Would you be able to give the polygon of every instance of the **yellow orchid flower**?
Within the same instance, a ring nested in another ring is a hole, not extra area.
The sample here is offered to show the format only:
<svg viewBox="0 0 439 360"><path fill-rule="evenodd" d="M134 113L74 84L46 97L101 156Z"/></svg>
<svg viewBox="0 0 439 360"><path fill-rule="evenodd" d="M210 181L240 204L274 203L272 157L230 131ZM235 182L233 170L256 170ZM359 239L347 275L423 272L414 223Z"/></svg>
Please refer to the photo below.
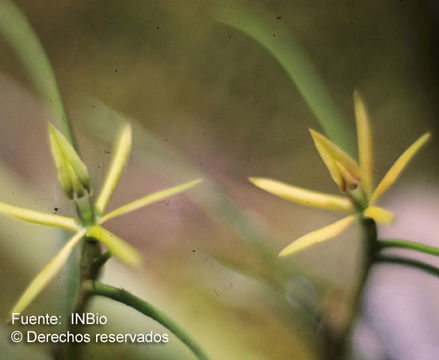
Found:
<svg viewBox="0 0 439 360"><path fill-rule="evenodd" d="M278 256L285 256L293 254L305 248L332 238L338 235L348 227L355 219L367 217L372 219L379 223L388 224L393 221L394 216L390 211L374 205L379 198L398 178L409 162L428 140L432 134L428 133L423 135L404 151L387 172L377 187L373 190L373 157L371 133L366 107L358 93L354 91L354 99L358 144L359 162L356 161L323 135L311 129L310 130L313 141L332 178L339 188L343 196L322 193L304 189L274 180L265 178L253 177L249 178L250 182L262 189L284 199L308 206L339 211L349 215L329 225L300 237L281 251Z"/></svg>
<svg viewBox="0 0 439 360"><path fill-rule="evenodd" d="M76 219L63 216L44 213L11 205L0 201L0 212L25 221L66 229L75 233L42 271L35 277L14 306L9 314L22 312L60 270L71 254L75 246L85 237L95 238L106 246L111 253L127 264L135 266L141 264L142 260L140 253L133 247L117 236L100 225L111 219L128 213L186 190L198 184L202 180L195 180L165 190L159 191L127 204L111 212L105 213L107 205L115 190L130 153L132 134L131 125L127 123L122 127L115 145L111 162L104 183L92 209L88 209L88 214L80 219ZM76 201L78 208L85 202L89 203L89 195L91 195L91 185L86 166L62 133L49 123L49 134L52 152L58 172L58 177L63 188L69 198Z"/></svg>

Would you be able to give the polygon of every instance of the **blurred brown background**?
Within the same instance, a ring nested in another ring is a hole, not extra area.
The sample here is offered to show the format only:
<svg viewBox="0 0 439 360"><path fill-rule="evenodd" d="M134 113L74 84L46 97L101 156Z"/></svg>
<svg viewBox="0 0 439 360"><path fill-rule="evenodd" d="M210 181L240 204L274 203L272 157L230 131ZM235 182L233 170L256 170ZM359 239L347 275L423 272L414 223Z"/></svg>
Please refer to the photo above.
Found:
<svg viewBox="0 0 439 360"><path fill-rule="evenodd" d="M439 7L435 1L208 1L39 1L16 1L29 17L51 60L84 157L97 185L102 181L111 143L102 141L83 122L83 117L95 118L97 123L106 127L106 117L97 112L94 97L138 122L132 157L111 206L118 205L150 192L200 176L211 179L193 190L191 196L178 196L112 222L110 228L143 251L147 263L140 273L126 270L113 259L105 274L106 281L126 287L168 311L196 337L213 359L315 359L314 329L305 325L295 297L320 308L327 300L336 315L345 305L336 299L351 290L359 257L355 230L289 260L274 260L284 270L279 270L256 251L252 235L264 231L262 242L275 252L300 235L337 219L337 214L297 206L268 195L248 184L247 176L266 176L315 190L337 192L313 146L307 128L320 128L298 91L276 60L254 40L234 29L215 21L216 12L238 6L275 23L303 46L316 67L354 137L352 94L354 87L362 92L371 116L374 135L377 181L406 147L428 129L432 131L434 139L412 163L394 189L383 198L382 204L400 216L395 224L384 230L386 237L401 237L437 246L438 180L437 152ZM0 199L41 210L73 215L73 209L63 200L48 150L45 123L47 116L36 99L20 63L6 43L0 39ZM413 271L382 265L372 274L366 318L358 328L358 359L438 359L438 281ZM61 238L57 232L2 217L0 251L1 313L5 315L28 281L54 254ZM174 337L167 346L90 346L86 351L95 358L154 359L191 359L191 354ZM97 299L91 309L108 314L113 332L143 331L156 325L120 305ZM7 340L7 327L0 326L0 347L9 360L25 358L46 359L44 346L12 346ZM63 286L62 276L31 306L29 313L57 313L57 297ZM250 231L229 208L223 208L219 189L232 198L236 207L256 228ZM158 144L148 142L143 131L153 134ZM282 287L274 280L282 276Z"/></svg>

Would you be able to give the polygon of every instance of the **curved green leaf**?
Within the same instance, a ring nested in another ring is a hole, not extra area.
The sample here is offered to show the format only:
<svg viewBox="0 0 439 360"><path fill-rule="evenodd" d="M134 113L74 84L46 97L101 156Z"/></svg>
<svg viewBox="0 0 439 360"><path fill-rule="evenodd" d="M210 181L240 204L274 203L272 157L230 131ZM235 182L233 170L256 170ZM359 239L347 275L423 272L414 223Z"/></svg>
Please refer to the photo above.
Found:
<svg viewBox="0 0 439 360"><path fill-rule="evenodd" d="M75 147L75 143L73 135L58 87L54 73L46 53L39 39L35 33L26 17L16 5L10 0L2 0L0 3L0 33L9 43L15 51L31 79L34 86L45 105L49 107L57 119L64 134L70 143Z"/></svg>
<svg viewBox="0 0 439 360"><path fill-rule="evenodd" d="M246 34L268 50L271 55L277 60L297 87L303 98L319 122L326 134L339 146L350 154L354 153L352 144L345 134L350 134L342 121L343 118L337 108L324 84L304 50L294 39L291 35L286 35L272 24L264 21L248 12L233 8L226 11L218 11L217 20L235 28ZM277 33L275 38L272 33Z"/></svg>

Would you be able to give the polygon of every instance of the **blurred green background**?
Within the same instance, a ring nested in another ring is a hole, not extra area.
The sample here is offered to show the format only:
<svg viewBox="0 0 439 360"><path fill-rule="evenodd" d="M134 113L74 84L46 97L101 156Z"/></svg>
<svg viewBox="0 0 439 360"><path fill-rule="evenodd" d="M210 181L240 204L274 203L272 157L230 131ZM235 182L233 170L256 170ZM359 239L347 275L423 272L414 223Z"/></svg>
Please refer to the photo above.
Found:
<svg viewBox="0 0 439 360"><path fill-rule="evenodd" d="M193 334L213 359L318 359L318 323L310 319L322 308L336 325L346 310L346 302L356 278L358 259L356 230L287 260L278 260L275 253L298 236L337 219L337 214L296 206L258 190L246 181L248 176L266 176L320 191L337 192L312 144L307 128L321 129L311 111L279 62L253 38L215 19L225 19L237 9L263 20L272 30L272 38L290 39L300 45L313 63L341 115L340 121L349 129L342 135L355 141L352 89L361 91L371 115L375 148L377 181L399 154L421 134L432 130L434 138L410 166L391 194L384 196L382 204L396 213L409 208L385 234L434 243L438 223L432 220L437 209L439 169L437 165L438 99L438 28L439 6L433 1L225 1L17 1L36 30L52 62L84 158L97 186L102 181L114 132L114 115L105 108L104 103L135 121L134 150L126 172L110 206L114 207L144 194L201 176L207 181L186 195L178 196L108 223L112 230L142 250L147 263L142 271L129 271L112 259L104 275L107 282L125 287L164 309ZM0 38L0 199L39 210L73 215L73 208L63 199L49 154L45 122L48 116L36 98L22 65L6 42ZM3 318L33 275L54 255L63 238L58 232L1 217L0 266L0 312ZM167 346L89 346L83 351L93 359L192 359L192 354L173 336ZM122 333L162 328L126 307L97 298L90 309L107 314L111 323L105 330ZM47 346L13 346L7 341L8 327L0 325L0 349L5 359L48 359ZM60 276L33 304L28 313L57 313L60 309L59 295L63 290L64 276ZM361 343L366 334L359 333L358 359L399 359L397 345ZM414 285L422 286L429 304L439 298L438 284L423 285L424 275ZM431 322L430 335L439 333L438 317L430 314L421 320ZM386 340L397 331L390 316L385 327ZM409 309L424 304L424 298L411 301ZM438 354L432 346L425 355ZM416 330L415 322L403 324ZM377 272L395 271L384 267Z"/></svg>

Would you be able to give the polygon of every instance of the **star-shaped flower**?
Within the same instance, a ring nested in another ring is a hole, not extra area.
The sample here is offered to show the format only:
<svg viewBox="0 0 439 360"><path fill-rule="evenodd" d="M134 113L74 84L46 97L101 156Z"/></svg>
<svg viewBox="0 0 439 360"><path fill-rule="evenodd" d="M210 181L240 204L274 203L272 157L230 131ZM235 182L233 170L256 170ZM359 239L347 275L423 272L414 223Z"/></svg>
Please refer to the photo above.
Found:
<svg viewBox="0 0 439 360"><path fill-rule="evenodd" d="M126 123L122 127L113 150L113 156L103 185L92 207L90 205L90 197L92 193L92 189L87 169L77 153L61 132L49 123L49 132L51 147L58 173L58 177L67 196L75 202L81 215L79 219L44 213L11 205L0 201L0 212L25 221L66 229L75 233L58 253L40 273L35 277L14 306L11 313L19 313L24 310L59 271L66 262L76 245L85 237L95 238L106 246L111 253L127 264L135 266L141 264L142 260L140 253L121 238L102 227L105 222L111 219L128 213L186 190L198 184L202 180L197 180L186 183L164 190L156 192L134 201L112 211L106 213L107 205L115 190L129 155L131 148L132 132L130 124Z"/></svg>
<svg viewBox="0 0 439 360"><path fill-rule="evenodd" d="M394 217L391 212L375 205L380 196L394 183L412 158L428 140L431 134L427 133L423 135L417 140L396 160L375 189L373 189L373 152L370 128L366 109L358 93L354 91L354 100L357 130L359 163L356 161L323 135L311 129L310 130L314 143L332 178L344 196L335 195L317 192L286 184L272 179L253 177L249 179L253 184L266 191L285 199L308 206L339 211L349 215L327 226L309 233L297 239L281 251L279 256L289 255L315 244L335 237L348 227L356 219L366 217L371 218L380 223L388 224L392 222Z"/></svg>

